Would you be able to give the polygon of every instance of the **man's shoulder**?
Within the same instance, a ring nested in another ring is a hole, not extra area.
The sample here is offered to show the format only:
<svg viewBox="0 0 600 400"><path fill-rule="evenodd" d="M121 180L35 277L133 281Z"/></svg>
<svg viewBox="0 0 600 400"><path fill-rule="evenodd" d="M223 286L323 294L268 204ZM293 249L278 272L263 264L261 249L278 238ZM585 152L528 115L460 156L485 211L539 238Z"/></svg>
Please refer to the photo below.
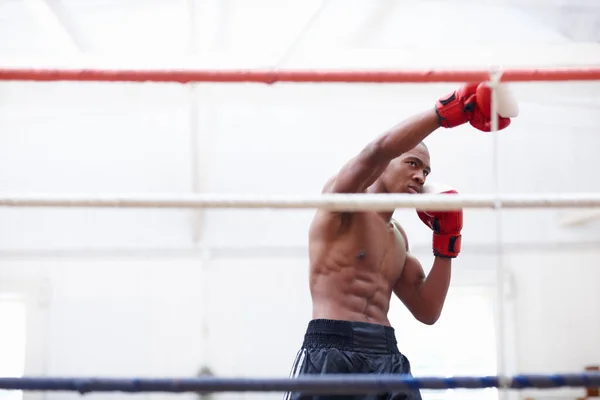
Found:
<svg viewBox="0 0 600 400"><path fill-rule="evenodd" d="M391 223L400 231L404 234L405 234L404 230L401 225L396 219L392 217L390 220Z"/></svg>
<svg viewBox="0 0 600 400"><path fill-rule="evenodd" d="M332 176L331 176L325 183L322 188L322 193L327 193L331 192L336 180L337 176L337 174Z"/></svg>
<svg viewBox="0 0 600 400"><path fill-rule="evenodd" d="M408 239L407 235L405 231L401 225L396 219L392 218L391 217L391 221L394 226L400 234L402 237L406 246L406 249L409 250Z"/></svg>

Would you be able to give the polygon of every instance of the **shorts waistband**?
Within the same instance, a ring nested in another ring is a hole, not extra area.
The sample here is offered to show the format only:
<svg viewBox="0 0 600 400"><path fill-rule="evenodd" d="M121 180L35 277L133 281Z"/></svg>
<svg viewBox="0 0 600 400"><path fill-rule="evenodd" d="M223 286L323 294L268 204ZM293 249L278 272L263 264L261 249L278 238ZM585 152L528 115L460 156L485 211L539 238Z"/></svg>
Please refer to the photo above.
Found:
<svg viewBox="0 0 600 400"><path fill-rule="evenodd" d="M362 322L322 319L314 319L309 322L305 335L303 345L304 348L335 348L340 350L353 351L368 353L399 353L394 328L382 325Z"/></svg>

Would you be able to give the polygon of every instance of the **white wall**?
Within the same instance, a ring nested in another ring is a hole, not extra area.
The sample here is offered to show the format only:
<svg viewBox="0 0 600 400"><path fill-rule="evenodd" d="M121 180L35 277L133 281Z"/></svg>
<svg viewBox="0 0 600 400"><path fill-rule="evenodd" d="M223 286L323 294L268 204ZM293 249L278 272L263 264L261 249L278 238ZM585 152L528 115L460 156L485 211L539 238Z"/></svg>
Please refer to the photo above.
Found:
<svg viewBox="0 0 600 400"><path fill-rule="evenodd" d="M38 257L4 259L1 266L0 277L40 280L38 295L46 300L31 308L32 316L45 321L30 344L40 349L33 355L40 365L30 367L28 373L55 376L85 375L98 376L192 376L203 365L209 365L219 376L282 377L288 374L310 315L310 301L306 286L307 258L275 256L216 257L206 266L199 257L181 256L94 256ZM579 371L582 365L596 362L600 355L597 339L599 295L597 289L597 270L594 262L600 255L597 249L532 251L514 249L502 255L510 276L505 302L507 330L514 336L507 337L504 346L509 359L509 372L544 373ZM434 326L425 328L407 318L398 301L394 299L391 318L395 321L401 348L416 365L424 363L414 354L424 338L410 332L416 329L427 332L427 340L439 346L460 346ZM494 277L492 269L498 259L492 254L466 254L455 263L451 295L462 286L489 286L493 292ZM470 315L463 321L464 336L477 329L483 315ZM417 254L426 266L432 256L422 251ZM222 398L243 398L236 395L223 395ZM66 398L62 393L47 398ZM439 359L440 363L448 364L449 360ZM95 397L111 398L115 395ZM477 346L475 340L469 347Z"/></svg>
<svg viewBox="0 0 600 400"><path fill-rule="evenodd" d="M0 209L0 280L28 281L51 299L39 309L46 321L39 341L45 350L35 352L41 362L29 373L138 376L192 375L206 362L220 375L287 376L310 314L306 272L306 230L312 213L307 211L208 211L201 218L193 211L141 210ZM323 182L375 135L410 114L431 106L435 99L453 88L454 84L374 86L308 85L253 86L199 85L196 91L198 106L198 171L193 171L188 88L176 85L0 84L0 186L4 192L58 192L189 193L196 174L205 192L302 195L318 192ZM600 232L596 223L577 229L560 228L561 210L503 211L501 221L502 261L509 278L507 329L505 348L511 372L577 371L600 359L596 333L600 324L597 259ZM510 129L499 134L499 186L502 193L593 192L600 190L596 176L598 83L516 84L523 112ZM494 189L493 136L462 127L452 131L441 130L428 139L434 169L431 179L455 184L464 193L491 193ZM495 279L496 214L488 210L465 212L464 253L456 263L454 285L467 285ZM413 250L428 264L430 234L409 209L396 213L407 228ZM214 257L208 262L193 235L199 231Z"/></svg>

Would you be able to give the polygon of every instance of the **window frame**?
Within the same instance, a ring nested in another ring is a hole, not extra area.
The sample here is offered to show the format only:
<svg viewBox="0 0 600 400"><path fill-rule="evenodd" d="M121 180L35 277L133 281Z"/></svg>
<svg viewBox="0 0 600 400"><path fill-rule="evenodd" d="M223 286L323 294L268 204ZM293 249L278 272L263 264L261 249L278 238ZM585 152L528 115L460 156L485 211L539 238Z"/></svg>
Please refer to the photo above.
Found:
<svg viewBox="0 0 600 400"><path fill-rule="evenodd" d="M49 330L48 318L50 309L51 293L49 279L19 278L0 276L0 296L24 302L26 309L26 338L25 353L24 376L46 376L47 354L47 344L50 328ZM41 400L45 397L43 392L32 392L24 391L22 400Z"/></svg>

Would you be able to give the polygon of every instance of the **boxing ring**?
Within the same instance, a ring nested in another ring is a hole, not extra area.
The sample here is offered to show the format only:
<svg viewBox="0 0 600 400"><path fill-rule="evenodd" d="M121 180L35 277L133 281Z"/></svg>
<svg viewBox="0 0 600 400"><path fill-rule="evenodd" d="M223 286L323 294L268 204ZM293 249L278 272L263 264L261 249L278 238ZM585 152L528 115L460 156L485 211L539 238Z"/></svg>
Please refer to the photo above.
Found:
<svg viewBox="0 0 600 400"><path fill-rule="evenodd" d="M464 377L407 377L395 375L344 374L336 375L302 376L295 378L266 379L214 378L146 379L141 378L123 379L91 378L0 378L0 389L17 389L37 391L73 391L83 394L97 392L120 392L135 393L148 392L175 393L198 392L301 392L305 394L333 395L368 394L387 392L398 392L417 389L481 389L485 388L514 389L536 388L541 389L572 387L600 387L600 372L594 373L542 375L517 375L509 377L496 376Z"/></svg>
<svg viewBox="0 0 600 400"><path fill-rule="evenodd" d="M120 392L131 393L152 392L175 393L200 392L302 392L306 394L361 394L421 389L443 390L496 388L505 390L566 388L600 388L600 371L587 371L582 373L539 375L423 377L353 374L266 379L202 377L160 378L42 377L0 378L0 389L34 391L69 391L83 394L97 392ZM517 195L484 195L462 194L451 196L395 194L325 194L314 196L263 196L202 194L144 195L105 194L101 195L25 193L0 193L0 207L123 208L155 208L194 209L203 208L324 209L332 211L386 210L400 208L455 209L462 208L499 209L600 207L600 193L588 193ZM509 82L572 81L600 81L600 68L456 70L385 71L251 70L121 70L0 68L0 80L7 81L167 82L184 84L202 82L274 84L278 82L301 83L410 83L453 82L457 83L487 81L492 90L492 135L498 130L498 108L497 89L499 84Z"/></svg>

